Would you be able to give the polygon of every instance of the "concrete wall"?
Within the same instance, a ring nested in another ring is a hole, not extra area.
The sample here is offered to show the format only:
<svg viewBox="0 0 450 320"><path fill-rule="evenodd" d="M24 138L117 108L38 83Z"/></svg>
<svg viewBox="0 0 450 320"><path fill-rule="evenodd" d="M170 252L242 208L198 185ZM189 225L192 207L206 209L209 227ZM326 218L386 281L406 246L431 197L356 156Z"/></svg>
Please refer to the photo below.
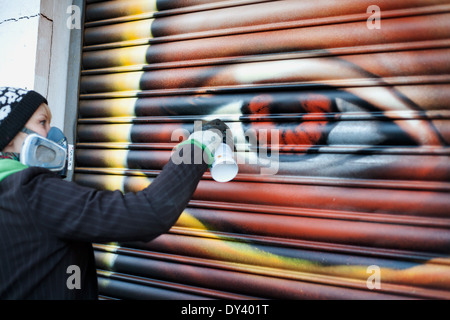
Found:
<svg viewBox="0 0 450 320"><path fill-rule="evenodd" d="M34 90L47 97L53 116L52 124L64 130L69 54L71 29L67 27L66 21L71 16L67 12L67 8L72 4L72 0L0 0L0 41L1 45L0 56L0 86L14 86Z"/></svg>
<svg viewBox="0 0 450 320"><path fill-rule="evenodd" d="M35 80L35 71L37 63L37 46L39 22L42 18L40 14L40 0L20 0L16 1L0 0L0 39L2 50L0 50L0 85L16 86L31 89L35 88L34 84Z"/></svg>

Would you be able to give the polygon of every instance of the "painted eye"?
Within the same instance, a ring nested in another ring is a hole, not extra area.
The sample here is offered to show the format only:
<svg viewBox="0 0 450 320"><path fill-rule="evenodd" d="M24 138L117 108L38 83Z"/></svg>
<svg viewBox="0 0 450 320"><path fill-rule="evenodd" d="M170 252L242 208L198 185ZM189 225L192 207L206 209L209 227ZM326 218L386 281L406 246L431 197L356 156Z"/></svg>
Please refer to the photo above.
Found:
<svg viewBox="0 0 450 320"><path fill-rule="evenodd" d="M450 95L449 0L379 1L254 1L193 0L113 1L88 0L85 7L79 90L75 120L76 142L73 180L78 184L104 190L136 193L156 181L177 145L196 130L195 121L223 120L230 129L234 144L233 156L239 166L239 175L229 183L212 182L211 169L202 176L188 204L171 230L149 242L123 242L94 245L101 296L133 299L138 295L166 298L188 293L194 297L252 297L266 299L320 299L449 298L450 280L449 250L450 246ZM164 281L164 291L150 289L157 281Z"/></svg>

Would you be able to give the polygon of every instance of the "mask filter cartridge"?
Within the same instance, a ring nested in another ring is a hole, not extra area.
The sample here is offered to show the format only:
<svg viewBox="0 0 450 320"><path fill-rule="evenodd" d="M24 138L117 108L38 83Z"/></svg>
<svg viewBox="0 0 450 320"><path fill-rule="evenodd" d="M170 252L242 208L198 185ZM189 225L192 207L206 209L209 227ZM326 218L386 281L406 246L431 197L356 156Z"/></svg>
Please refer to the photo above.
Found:
<svg viewBox="0 0 450 320"><path fill-rule="evenodd" d="M56 140L57 142L51 141L55 139L48 139L34 133L27 136L24 141L20 155L20 162L28 166L45 168L55 172L61 172L65 171L67 160L67 147L64 147L60 141L61 139ZM49 132L48 136L59 135L60 130L52 127L53 133ZM65 138L61 131L62 138Z"/></svg>

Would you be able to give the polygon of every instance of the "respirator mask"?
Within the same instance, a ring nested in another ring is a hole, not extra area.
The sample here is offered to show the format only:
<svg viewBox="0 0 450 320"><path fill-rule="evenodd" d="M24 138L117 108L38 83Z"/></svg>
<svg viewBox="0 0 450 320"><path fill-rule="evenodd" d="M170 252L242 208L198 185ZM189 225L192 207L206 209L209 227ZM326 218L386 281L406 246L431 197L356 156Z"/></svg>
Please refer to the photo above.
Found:
<svg viewBox="0 0 450 320"><path fill-rule="evenodd" d="M45 168L58 174L65 177L67 173L68 155L68 150L67 139L61 130L53 126L48 132L47 139L30 130L25 127L22 131L28 134L23 143L20 155L20 162L28 166Z"/></svg>

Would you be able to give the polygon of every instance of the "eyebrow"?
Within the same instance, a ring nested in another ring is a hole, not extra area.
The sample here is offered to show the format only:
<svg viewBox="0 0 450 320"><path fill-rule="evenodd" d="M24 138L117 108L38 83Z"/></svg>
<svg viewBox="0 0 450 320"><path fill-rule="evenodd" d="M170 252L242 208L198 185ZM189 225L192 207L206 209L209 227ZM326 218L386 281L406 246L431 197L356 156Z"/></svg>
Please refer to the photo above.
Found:
<svg viewBox="0 0 450 320"><path fill-rule="evenodd" d="M44 110L39 111L38 114L40 116L44 116L48 118L51 118L51 116L48 111L44 109Z"/></svg>
<svg viewBox="0 0 450 320"><path fill-rule="evenodd" d="M45 112L41 112L37 114L37 118L39 118L43 116L46 118L48 118L48 114Z"/></svg>

